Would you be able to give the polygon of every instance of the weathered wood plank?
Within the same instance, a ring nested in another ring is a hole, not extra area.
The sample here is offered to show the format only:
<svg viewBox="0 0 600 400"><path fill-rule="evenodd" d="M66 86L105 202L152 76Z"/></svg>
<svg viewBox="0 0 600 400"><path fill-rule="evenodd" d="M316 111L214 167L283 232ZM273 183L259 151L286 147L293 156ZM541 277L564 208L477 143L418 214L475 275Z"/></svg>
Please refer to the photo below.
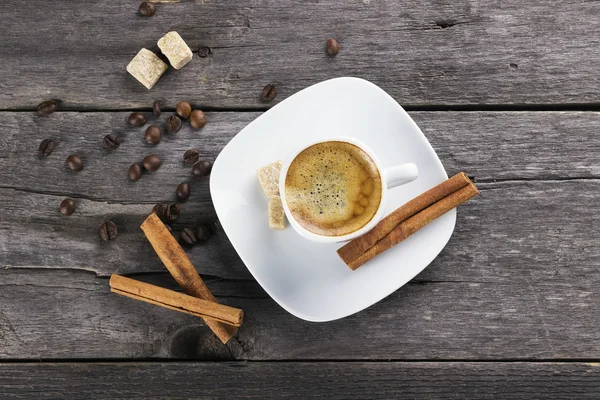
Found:
<svg viewBox="0 0 600 400"><path fill-rule="evenodd" d="M208 360L349 360L524 359L600 359L598 319L593 311L599 307L597 288L600 283L597 272L583 277L559 277L549 282L540 282L526 276L502 283L446 282L411 283L365 311L335 322L317 324L299 320L282 309L253 282L207 279L209 287L221 302L245 310L245 322L233 340L224 346L198 318L129 299L110 293L107 280L83 271L53 270L0 269L0 359L129 359L166 358ZM153 278L152 283L175 289L173 279L164 274Z"/></svg>
<svg viewBox="0 0 600 400"><path fill-rule="evenodd" d="M191 130L187 124L175 135L163 135L163 141L155 147L144 143L144 128L132 128L126 124L127 112L94 113L60 112L44 118L28 112L2 112L0 118L3 133L0 140L0 185L51 193L70 194L102 201L130 203L139 202L142 193L147 194L148 202L173 200L176 185L182 181L191 179L190 169L182 164L183 152L195 146L205 158L214 159L228 142L246 125L260 115L259 113L207 113L208 125L200 131ZM600 114L592 112L410 112L438 153L449 173L464 170L479 180L503 179L600 178L600 172L595 155L600 147L600 142L595 132L600 119ZM154 151L163 161L160 171L132 184L127 177L127 169L131 163ZM71 153L77 153L84 159L85 169L76 175L65 168L64 160ZM39 144L45 138L52 138L57 141L57 147L47 159L39 160L36 155ZM117 134L123 144L112 152L103 148L102 138L109 133ZM192 192L192 200L206 201L208 197L207 187ZM149 116L148 125L154 123L163 129L165 119L172 113L164 113L159 119ZM206 183L208 179L195 179L195 183Z"/></svg>
<svg viewBox="0 0 600 400"><path fill-rule="evenodd" d="M535 399L595 399L600 388L598 365L591 363L446 363L430 362L424 363L402 362L368 363L362 362L340 363L250 363L122 363L8 364L0 364L0 391L5 399L32 397L39 399L62 398L160 399L200 398L204 399L241 398L266 399L297 398L301 399L318 398L338 399L357 398L378 399L382 398L489 399L507 398L528 400Z"/></svg>
<svg viewBox="0 0 600 400"><path fill-rule="evenodd" d="M586 22L600 19L600 9L592 2L566 0L558 2L484 1L404 1L384 0L342 3L332 0L303 3L301 8L291 1L232 1L188 2L158 5L155 17L143 18L137 15L138 3L98 0L92 8L88 1L50 2L46 0L31 0L17 4L1 1L0 8L0 108L34 107L41 100L51 97L64 98L66 107L115 109L149 107L155 98L162 98L171 106L183 98L201 106L224 107L265 107L259 100L259 92L266 83L273 82L279 86L278 101L313 83L336 76L357 76L372 80L403 104L468 104L575 103L598 102L600 83L596 60L590 56L590 49L596 49L600 25ZM204 45L212 48L212 55L205 58L195 56L193 62L179 71L170 70L150 92L126 73L125 66L141 47L155 48L158 39L170 30L178 30L194 51ZM334 60L326 56L323 43L332 35L340 41L341 51Z"/></svg>

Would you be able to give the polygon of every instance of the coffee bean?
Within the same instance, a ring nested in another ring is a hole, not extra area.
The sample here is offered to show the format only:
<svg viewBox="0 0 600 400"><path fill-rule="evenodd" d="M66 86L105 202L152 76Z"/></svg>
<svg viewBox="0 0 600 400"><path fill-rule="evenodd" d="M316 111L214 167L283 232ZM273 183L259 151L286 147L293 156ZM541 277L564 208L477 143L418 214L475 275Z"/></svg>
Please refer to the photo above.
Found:
<svg viewBox="0 0 600 400"><path fill-rule="evenodd" d="M59 209L60 213L65 216L69 216L70 215L75 211L76 205L75 201L73 199L69 198L65 198L60 204Z"/></svg>
<svg viewBox="0 0 600 400"><path fill-rule="evenodd" d="M153 102L153 112L154 114L157 118L160 117L161 113L161 109L160 102L157 100Z"/></svg>
<svg viewBox="0 0 600 400"><path fill-rule="evenodd" d="M273 100L276 97L277 93L277 87L272 84L267 84L263 89L261 93L261 100L264 102L269 102Z"/></svg>
<svg viewBox="0 0 600 400"><path fill-rule="evenodd" d="M71 155L67 157L66 162L67 166L72 170L77 172L82 170L83 168L83 162L79 156L75 155Z"/></svg>
<svg viewBox="0 0 600 400"><path fill-rule="evenodd" d="M203 128L206 124L207 120L204 112L200 110L193 110L190 116L190 123L191 127L195 129L199 129Z"/></svg>
<svg viewBox="0 0 600 400"><path fill-rule="evenodd" d="M153 211L162 221L166 220L166 215L167 205L166 205L162 203L158 203L153 207Z"/></svg>
<svg viewBox="0 0 600 400"><path fill-rule="evenodd" d="M168 225L165 224L165 226L169 232L172 232L172 228Z"/></svg>
<svg viewBox="0 0 600 400"><path fill-rule="evenodd" d="M99 231L101 238L105 241L112 240L116 239L118 233L117 226L111 221L106 221L101 224Z"/></svg>
<svg viewBox="0 0 600 400"><path fill-rule="evenodd" d="M186 165L193 166L199 159L199 154L197 150L195 149L191 149L185 152L183 158Z"/></svg>
<svg viewBox="0 0 600 400"><path fill-rule="evenodd" d="M139 163L134 163L129 167L128 174L130 180L135 181L139 180L141 178L142 174L142 168Z"/></svg>
<svg viewBox="0 0 600 400"><path fill-rule="evenodd" d="M212 55L212 51L209 47L203 46L198 49L198 56L202 58L205 58Z"/></svg>
<svg viewBox="0 0 600 400"><path fill-rule="evenodd" d="M55 142L50 139L44 139L40 144L38 150L38 155L41 157L50 155L53 151L55 146Z"/></svg>
<svg viewBox="0 0 600 400"><path fill-rule="evenodd" d="M176 220L179 216L180 212L180 208L179 204L175 203L171 204L157 203L153 208L153 212L164 222L170 222Z"/></svg>
<svg viewBox="0 0 600 400"><path fill-rule="evenodd" d="M176 104L176 114L180 117L184 119L188 119L192 111L191 105L188 102L182 101Z"/></svg>
<svg viewBox="0 0 600 400"><path fill-rule="evenodd" d="M161 162L160 158L156 155L154 154L150 154L144 158L142 163L144 168L150 172L154 172L160 168Z"/></svg>
<svg viewBox="0 0 600 400"><path fill-rule="evenodd" d="M212 163L207 160L203 160L198 162L193 166L193 174L196 176L206 176L210 174L212 167Z"/></svg>
<svg viewBox="0 0 600 400"><path fill-rule="evenodd" d="M148 17L152 17L155 13L155 7L154 3L142 2L139 8L139 12L141 16Z"/></svg>
<svg viewBox="0 0 600 400"><path fill-rule="evenodd" d="M120 144L120 140L118 138L115 134L109 134L105 136L103 140L104 146L110 149L114 149L118 148Z"/></svg>
<svg viewBox="0 0 600 400"><path fill-rule="evenodd" d="M145 140L147 144L153 145L157 145L161 140L161 133L160 128L159 128L155 125L151 125L146 129L145 134Z"/></svg>
<svg viewBox="0 0 600 400"><path fill-rule="evenodd" d="M179 217L180 213L180 208L179 204L175 203L174 203L167 206L164 214L165 218L165 220L170 222L175 220Z"/></svg>
<svg viewBox="0 0 600 400"><path fill-rule="evenodd" d="M47 116L58 110L59 100L53 99L52 100L48 100L43 102L38 105L36 111L38 115L43 116Z"/></svg>
<svg viewBox="0 0 600 400"><path fill-rule="evenodd" d="M333 57L334 56L338 54L339 50L339 44L335 39L331 38L327 40L326 45L326 51L328 55Z"/></svg>
<svg viewBox="0 0 600 400"><path fill-rule="evenodd" d="M180 234L180 241L184 244L190 246L196 245L197 241L196 235L195 233L192 229L188 228L183 228Z"/></svg>
<svg viewBox="0 0 600 400"><path fill-rule="evenodd" d="M146 122L146 118L142 113L136 112L134 112L129 115L128 120L129 125L136 127L140 127L144 125Z"/></svg>
<svg viewBox="0 0 600 400"><path fill-rule="evenodd" d="M213 232L212 231L211 227L207 224L202 223L200 224L199 224L196 230L196 236L198 240L198 241L203 242L207 240L211 237Z"/></svg>
<svg viewBox="0 0 600 400"><path fill-rule="evenodd" d="M184 202L189 198L191 191L190 185L188 183L184 182L179 184L176 190L176 195L178 199L180 202Z"/></svg>
<svg viewBox="0 0 600 400"><path fill-rule="evenodd" d="M165 122L165 125L167 133L174 133L179 131L182 125L181 119L179 117L175 116L169 116Z"/></svg>

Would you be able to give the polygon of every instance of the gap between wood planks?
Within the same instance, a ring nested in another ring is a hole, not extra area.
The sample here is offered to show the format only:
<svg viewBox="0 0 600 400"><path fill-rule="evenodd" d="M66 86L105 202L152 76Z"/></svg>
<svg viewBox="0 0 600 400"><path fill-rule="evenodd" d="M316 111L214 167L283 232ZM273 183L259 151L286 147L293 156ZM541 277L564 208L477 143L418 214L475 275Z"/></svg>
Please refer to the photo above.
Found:
<svg viewBox="0 0 600 400"><path fill-rule="evenodd" d="M455 111L476 112L491 112L495 111L502 112L546 112L579 111L600 112L600 103L553 103L549 104L459 104L455 105L449 104L431 104L427 105L413 104L407 104L401 105L407 112L418 112L422 111L437 112ZM59 112L79 112L83 113L90 112L152 112L152 107L138 108L105 108L83 107L74 107L66 106L59 109ZM201 110L209 112L267 112L271 107L220 107L202 106ZM0 112L36 112L37 104L30 107L6 108L0 108ZM162 112L174 112L176 107L163 107ZM274 103L273 106L279 103Z"/></svg>
<svg viewBox="0 0 600 400"><path fill-rule="evenodd" d="M63 358L57 359L51 358L43 359L1 359L0 364L30 364L34 365L47 364L78 364L95 363L118 364L161 364L166 363L203 364L216 363L242 367L249 364L289 363L302 364L347 363L371 363L375 364L398 363L416 363L425 364L429 363L452 364L471 364L475 363L484 364L498 364L502 363L521 364L562 364L566 365L573 364L587 364L593 367L600 367L600 359L585 359L580 358L566 359L562 358L554 359L542 359L526 358L514 359L510 358L482 359L396 359L280 359L250 360L203 360L168 358L113 359L109 358L77 358L73 359Z"/></svg>

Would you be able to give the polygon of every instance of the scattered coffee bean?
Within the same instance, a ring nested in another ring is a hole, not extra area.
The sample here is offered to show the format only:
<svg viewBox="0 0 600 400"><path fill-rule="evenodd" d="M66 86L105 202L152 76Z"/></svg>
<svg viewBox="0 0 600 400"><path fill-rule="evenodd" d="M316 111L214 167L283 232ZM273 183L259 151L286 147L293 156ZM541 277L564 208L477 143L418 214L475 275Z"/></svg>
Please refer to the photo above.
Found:
<svg viewBox="0 0 600 400"><path fill-rule="evenodd" d="M150 154L144 158L142 163L144 168L150 172L154 172L160 168L161 162L160 158L156 155L154 154Z"/></svg>
<svg viewBox="0 0 600 400"><path fill-rule="evenodd" d="M188 119L192 111L191 105L188 102L182 101L176 104L176 113L179 117L184 119Z"/></svg>
<svg viewBox="0 0 600 400"><path fill-rule="evenodd" d="M326 51L328 55L333 57L334 56L338 54L339 50L339 44L335 39L331 38L327 40L326 45Z"/></svg>
<svg viewBox="0 0 600 400"><path fill-rule="evenodd" d="M62 215L67 216L71 215L75 210L76 204L74 200L70 198L66 198L60 203L59 210Z"/></svg>
<svg viewBox="0 0 600 400"><path fill-rule="evenodd" d="M37 114L41 116L47 116L58 110L59 100L53 99L52 100L48 100L43 102L39 104L36 110Z"/></svg>
<svg viewBox="0 0 600 400"><path fill-rule="evenodd" d="M152 3L146 2L142 2L139 8L139 12L141 16L148 17L152 17L155 13L155 5Z"/></svg>
<svg viewBox="0 0 600 400"><path fill-rule="evenodd" d="M167 133L174 133L179 131L182 125L181 119L179 117L175 116L169 116L165 122L166 129Z"/></svg>
<svg viewBox="0 0 600 400"><path fill-rule="evenodd" d="M175 203L169 205L162 203L157 203L153 208L153 212L164 222L169 222L173 221L177 219L180 213L180 208L179 204Z"/></svg>
<svg viewBox="0 0 600 400"><path fill-rule="evenodd" d="M169 232L172 232L172 228L168 225L165 224L165 226Z"/></svg>
<svg viewBox="0 0 600 400"><path fill-rule="evenodd" d="M101 238L105 241L112 240L116 239L118 233L117 226L111 221L106 221L101 224L99 231Z"/></svg>
<svg viewBox="0 0 600 400"><path fill-rule="evenodd" d="M160 219L164 221L166 219L165 214L166 216L167 205L166 205L162 203L158 203L153 207L153 211Z"/></svg>
<svg viewBox="0 0 600 400"><path fill-rule="evenodd" d="M190 185L188 183L184 182L180 184L179 184L176 190L176 195L178 199L180 202L184 202L189 198L191 191Z"/></svg>
<svg viewBox="0 0 600 400"><path fill-rule="evenodd" d="M141 178L142 174L142 168L138 162L132 164L129 168L128 173L130 180L135 181L139 180Z"/></svg>
<svg viewBox="0 0 600 400"><path fill-rule="evenodd" d="M194 164L193 169L193 174L196 176L206 176L210 174L212 168L212 164L210 161L206 160L202 160Z"/></svg>
<svg viewBox="0 0 600 400"><path fill-rule="evenodd" d="M132 112L128 118L128 121L129 125L136 127L140 127L144 125L146 122L146 118L142 113L136 112Z"/></svg>
<svg viewBox="0 0 600 400"><path fill-rule="evenodd" d="M212 55L212 51L209 47L203 46L198 49L198 56L202 58L205 58Z"/></svg>
<svg viewBox="0 0 600 400"><path fill-rule="evenodd" d="M161 132L159 127L155 125L151 125L146 129L145 134L145 140L147 144L153 145L157 145L161 140Z"/></svg>
<svg viewBox="0 0 600 400"><path fill-rule="evenodd" d="M183 158L186 165L193 166L199 159L199 154L197 150L195 149L190 149L185 152Z"/></svg>
<svg viewBox="0 0 600 400"><path fill-rule="evenodd" d="M153 112L154 114L157 118L160 117L161 113L161 109L160 102L157 100L153 102Z"/></svg>
<svg viewBox="0 0 600 400"><path fill-rule="evenodd" d="M120 144L120 140L118 138L115 134L109 134L105 136L103 140L104 146L110 149L114 149L118 148Z"/></svg>
<svg viewBox="0 0 600 400"><path fill-rule="evenodd" d="M261 93L261 100L264 102L269 102L273 100L276 97L277 93L277 87L272 84L267 84L263 89Z"/></svg>
<svg viewBox="0 0 600 400"><path fill-rule="evenodd" d="M83 162L79 156L75 155L71 155L67 157L66 162L67 166L72 170L77 172L82 170L83 168Z"/></svg>
<svg viewBox="0 0 600 400"><path fill-rule="evenodd" d="M195 233L192 229L188 228L183 228L180 234L180 239L182 243L186 245L191 246L195 245L197 242L196 234Z"/></svg>
<svg viewBox="0 0 600 400"><path fill-rule="evenodd" d="M165 212L165 220L170 222L176 220L179 216L180 212L180 208L179 204L175 203L174 203L167 206Z"/></svg>
<svg viewBox="0 0 600 400"><path fill-rule="evenodd" d="M206 124L207 120L204 112L200 110L193 110L190 116L190 123L191 127L195 129L199 129L203 128Z"/></svg>
<svg viewBox="0 0 600 400"><path fill-rule="evenodd" d="M196 232L196 236L198 241L203 242L209 239L213 233L211 227L207 224L202 223L197 226Z"/></svg>
<svg viewBox="0 0 600 400"><path fill-rule="evenodd" d="M41 157L50 155L53 151L55 146L55 142L50 139L44 139L40 144L38 150L38 155Z"/></svg>

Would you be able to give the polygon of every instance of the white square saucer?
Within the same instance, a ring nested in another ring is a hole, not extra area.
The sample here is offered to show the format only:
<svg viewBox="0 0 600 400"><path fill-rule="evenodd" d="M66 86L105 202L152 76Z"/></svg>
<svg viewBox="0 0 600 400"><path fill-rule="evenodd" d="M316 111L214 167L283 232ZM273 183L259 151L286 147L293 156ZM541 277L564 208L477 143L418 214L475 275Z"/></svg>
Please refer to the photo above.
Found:
<svg viewBox="0 0 600 400"><path fill-rule="evenodd" d="M350 270L335 253L342 244L322 244L305 240L288 225L284 231L271 230L268 226L267 201L256 177L257 169L276 160L284 159L290 152L306 143L337 136L349 136L364 142L376 154L384 168L406 162L416 162L420 175L414 182L389 190L386 215L409 200L447 179L447 175L437 155L417 125L392 97L375 85L362 79L345 77L328 80L309 87L284 100L249 124L230 141L215 161L210 178L210 191L217 214L227 236L250 272L269 295L288 312L304 320L322 322L338 319L365 309L397 290L424 269L440 252L451 237L456 222L456 210L450 211L403 242L354 271Z"/></svg>

